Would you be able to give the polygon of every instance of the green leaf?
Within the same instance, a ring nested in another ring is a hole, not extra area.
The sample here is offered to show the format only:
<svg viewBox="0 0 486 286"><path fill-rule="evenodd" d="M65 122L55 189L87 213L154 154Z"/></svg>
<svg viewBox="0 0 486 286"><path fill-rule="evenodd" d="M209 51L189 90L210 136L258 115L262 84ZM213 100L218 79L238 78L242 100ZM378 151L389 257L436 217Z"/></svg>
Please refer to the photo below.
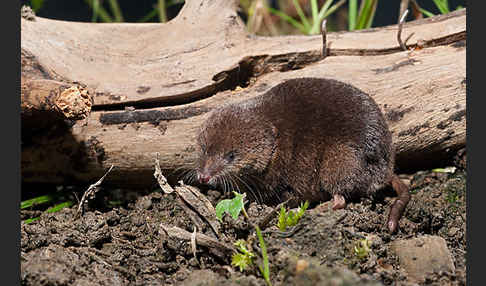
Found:
<svg viewBox="0 0 486 286"><path fill-rule="evenodd" d="M422 8L418 9L420 10L422 14L423 14L427 17L432 17L436 15Z"/></svg>
<svg viewBox="0 0 486 286"><path fill-rule="evenodd" d="M271 13L276 15L286 21L304 34L307 34L308 32L305 26L286 14L278 10L271 7L267 7L267 8Z"/></svg>
<svg viewBox="0 0 486 286"><path fill-rule="evenodd" d="M255 227L258 239L259 239L259 245L261 250L263 262L263 265L259 265L259 268L267 284L268 285L272 285L270 281L270 278L269 261L266 246L260 229L257 224Z"/></svg>
<svg viewBox="0 0 486 286"><path fill-rule="evenodd" d="M436 6L441 13L442 14L446 14L450 12L449 9L448 5L448 1L446 0L433 0Z"/></svg>
<svg viewBox="0 0 486 286"><path fill-rule="evenodd" d="M41 218L39 217L33 217L35 218L30 218L23 221L25 224L28 224Z"/></svg>
<svg viewBox="0 0 486 286"><path fill-rule="evenodd" d="M231 202L231 200L227 199L223 200L222 200L216 205L215 209L218 220L222 221L222 216L224 212L228 209Z"/></svg>
<svg viewBox="0 0 486 286"><path fill-rule="evenodd" d="M454 173L456 171L456 167L448 167L444 168L438 168L432 169L432 172L447 173Z"/></svg>
<svg viewBox="0 0 486 286"><path fill-rule="evenodd" d="M293 4L296 10L296 11L300 18L302 23L307 31L308 31L312 28L311 27L300 5L298 0L293 0Z"/></svg>
<svg viewBox="0 0 486 286"><path fill-rule="evenodd" d="M286 224L286 220L287 214L286 210L283 205L281 207L278 219L277 226L278 227L280 231L285 231L287 226Z"/></svg>
<svg viewBox="0 0 486 286"><path fill-rule="evenodd" d="M70 207L73 203L74 202L68 201L56 205L48 209L46 212L51 213L57 212L66 207Z"/></svg>
<svg viewBox="0 0 486 286"><path fill-rule="evenodd" d="M251 258L247 255L240 253L236 253L232 255L232 259L231 264L232 265L236 267L239 267L240 272L244 271L246 268L252 264L252 262Z"/></svg>
<svg viewBox="0 0 486 286"><path fill-rule="evenodd" d="M371 245L371 241L366 238L362 239L361 239L355 242L354 251L355 255L360 259L364 259L368 256L370 251L371 251L370 247Z"/></svg>
<svg viewBox="0 0 486 286"><path fill-rule="evenodd" d="M215 209L217 218L221 221L222 221L222 217L225 212L231 215L233 219L237 219L239 215L239 214L243 208L243 203L244 195L234 192L236 196L232 199L226 199L221 201L216 205Z"/></svg>
<svg viewBox="0 0 486 286"><path fill-rule="evenodd" d="M357 12L357 0L349 0L348 9L348 27L349 31L353 31L354 30L356 26Z"/></svg>
<svg viewBox="0 0 486 286"><path fill-rule="evenodd" d="M295 226L303 215L304 215L305 211L308 207L309 204L308 201L303 202L305 203L301 203L300 207L295 212L293 211L289 211L287 212L285 208L283 206L281 207L278 219L277 225L280 231L285 231L287 227Z"/></svg>
<svg viewBox="0 0 486 286"><path fill-rule="evenodd" d="M35 205L43 204L51 201L54 199L53 196L49 195L44 195L42 196L41 196L27 200L21 202L20 209L23 209L31 207Z"/></svg>
<svg viewBox="0 0 486 286"><path fill-rule="evenodd" d="M361 1L361 5L359 14L357 22L356 29L363 29L371 27L371 24L373 20L376 9L377 4L377 0L366 0L362 2Z"/></svg>
<svg viewBox="0 0 486 286"><path fill-rule="evenodd" d="M253 263L253 259L255 255L246 248L246 241L241 239L238 239L234 244L241 253L237 253L233 254L231 265L239 267L240 271L244 271L247 267Z"/></svg>

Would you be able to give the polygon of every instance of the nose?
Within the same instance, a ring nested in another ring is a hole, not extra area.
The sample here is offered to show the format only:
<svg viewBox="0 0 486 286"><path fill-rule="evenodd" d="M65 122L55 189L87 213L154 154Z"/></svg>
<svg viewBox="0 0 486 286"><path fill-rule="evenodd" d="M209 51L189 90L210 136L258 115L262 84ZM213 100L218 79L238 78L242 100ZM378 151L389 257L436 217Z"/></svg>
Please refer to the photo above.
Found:
<svg viewBox="0 0 486 286"><path fill-rule="evenodd" d="M199 178L200 183L202 183L207 184L211 178L211 176L207 174L199 174L198 178Z"/></svg>

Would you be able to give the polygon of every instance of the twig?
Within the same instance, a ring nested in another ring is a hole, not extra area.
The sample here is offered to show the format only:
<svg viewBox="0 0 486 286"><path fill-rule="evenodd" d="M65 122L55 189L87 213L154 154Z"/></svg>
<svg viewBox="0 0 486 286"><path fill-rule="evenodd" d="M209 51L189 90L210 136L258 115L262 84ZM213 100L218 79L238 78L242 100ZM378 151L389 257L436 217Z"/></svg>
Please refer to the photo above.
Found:
<svg viewBox="0 0 486 286"><path fill-rule="evenodd" d="M180 186L176 187L175 190L181 201L187 205L185 209L187 213L191 212L195 215L203 219L210 227L213 231L217 238L221 238L225 236L220 232L221 225L216 216L216 212L210 201L194 186L184 185L180 180ZM199 226L200 230L202 227L200 224Z"/></svg>
<svg viewBox="0 0 486 286"><path fill-rule="evenodd" d="M99 186L103 181L107 175L112 169L114 166L113 164L106 173L95 183L90 186L85 192L82 197L80 202L79 203L78 208L74 217L74 219L77 219L79 217L81 209L85 202L88 198L94 196L95 193L99 190Z"/></svg>
<svg viewBox="0 0 486 286"><path fill-rule="evenodd" d="M400 3L399 11L399 15L398 15L399 17L398 22L402 21L400 16L404 14L405 10L408 8L410 0L401 0Z"/></svg>
<svg viewBox="0 0 486 286"><path fill-rule="evenodd" d="M397 39L399 44L402 49L402 50L407 51L406 44L405 46L406 40L405 43L402 42L401 35L403 27L403 23L405 22L405 19L408 14L409 10L407 8L401 17L399 22L398 27ZM408 40L410 37L410 36L406 39Z"/></svg>
<svg viewBox="0 0 486 286"><path fill-rule="evenodd" d="M206 235L197 232L195 236L197 238L195 239L196 245L202 246L217 250L227 255L229 255L234 252L234 248L231 246L221 242L220 241ZM167 226L161 223L160 225L159 232L161 235L161 237L169 237L169 238L173 237L187 241L191 241L193 234L185 230L178 227L173 227Z"/></svg>
<svg viewBox="0 0 486 286"><path fill-rule="evenodd" d="M322 49L322 59L324 59L327 55L327 29L326 22L327 24L327 19L324 19L321 24L321 30L323 46Z"/></svg>
<svg viewBox="0 0 486 286"><path fill-rule="evenodd" d="M174 192L174 190L168 183L167 179L163 175L161 171L159 160L159 154L157 151L155 161L155 169L154 176L156 179L159 185L164 192L164 193L169 194L173 192Z"/></svg>
<svg viewBox="0 0 486 286"><path fill-rule="evenodd" d="M197 228L198 227L194 226L194 230L191 236L191 246L194 258L197 260L196 251L196 242Z"/></svg>
<svg viewBox="0 0 486 286"><path fill-rule="evenodd" d="M169 194L175 192L178 198L177 202L192 221L199 229L202 229L203 218L206 221L214 232L217 237L224 237L220 232L220 224L216 217L216 212L210 201L195 187L183 184L183 181L179 181L180 186L175 187L175 189L171 187L166 178L162 173L159 163L159 154L157 151L155 161L155 169L154 176L157 180L159 185L164 192L164 193Z"/></svg>

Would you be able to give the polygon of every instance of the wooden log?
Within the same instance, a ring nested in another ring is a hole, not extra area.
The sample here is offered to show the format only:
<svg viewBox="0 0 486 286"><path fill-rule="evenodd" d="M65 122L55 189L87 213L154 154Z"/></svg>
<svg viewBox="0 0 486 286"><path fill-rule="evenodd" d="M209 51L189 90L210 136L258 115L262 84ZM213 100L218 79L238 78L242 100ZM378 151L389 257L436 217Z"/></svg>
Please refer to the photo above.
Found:
<svg viewBox="0 0 486 286"><path fill-rule="evenodd" d="M56 137L39 137L34 144L22 145L22 179L26 182L40 182L63 183L74 180L86 182L100 177L111 165L115 166L106 182L146 186L156 183L152 175L156 151L160 153L160 164L166 173L176 168L191 165L195 158L194 141L197 130L211 109L225 103L239 101L259 95L285 79L300 77L324 77L337 79L356 86L371 95L383 110L390 126L397 151L397 165L403 171L427 167L442 163L466 143L466 16L465 9L445 15L404 23L403 38L413 35L407 43L408 51L402 51L396 39L397 25L360 31L328 33L328 56L323 60L320 55L322 40L320 36L259 37L248 35L236 14L234 2L221 0L188 1L175 19L165 24L100 24L57 21L37 17L35 22L22 19L22 52L29 55L37 65L29 65L30 73L68 82L78 81L95 90L93 110L86 120L76 123L68 132Z"/></svg>
<svg viewBox="0 0 486 286"><path fill-rule="evenodd" d="M23 137L34 136L35 133L51 129L55 125L64 125L66 120L71 121L81 120L87 118L91 110L92 102L92 98L88 92L84 87L77 85L72 85L52 80L39 79L35 80L28 80L21 76L21 111L22 133Z"/></svg>

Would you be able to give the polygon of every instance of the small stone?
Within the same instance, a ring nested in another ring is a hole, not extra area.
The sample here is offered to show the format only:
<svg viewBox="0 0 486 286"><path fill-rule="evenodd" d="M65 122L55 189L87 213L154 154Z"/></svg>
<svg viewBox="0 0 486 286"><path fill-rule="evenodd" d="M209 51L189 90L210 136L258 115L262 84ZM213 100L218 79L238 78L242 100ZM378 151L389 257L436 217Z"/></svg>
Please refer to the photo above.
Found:
<svg viewBox="0 0 486 286"><path fill-rule="evenodd" d="M448 234L450 237L454 237L457 233L459 230L459 228L455 227L451 227L449 230Z"/></svg>
<svg viewBox="0 0 486 286"><path fill-rule="evenodd" d="M309 262L305 260L301 259L299 259L296 264L296 274L298 274L302 272L309 266Z"/></svg>
<svg viewBox="0 0 486 286"><path fill-rule="evenodd" d="M415 238L403 240L397 240L392 243L391 248L396 254L399 259L401 267L408 273L408 280L419 283L424 282L429 273L447 272L452 273L456 270L455 269L452 256L447 246L446 242L442 237L426 235Z"/></svg>
<svg viewBox="0 0 486 286"><path fill-rule="evenodd" d="M149 196L146 196L139 198L136 203L136 208L139 209L149 210L152 206L152 201L150 197Z"/></svg>

